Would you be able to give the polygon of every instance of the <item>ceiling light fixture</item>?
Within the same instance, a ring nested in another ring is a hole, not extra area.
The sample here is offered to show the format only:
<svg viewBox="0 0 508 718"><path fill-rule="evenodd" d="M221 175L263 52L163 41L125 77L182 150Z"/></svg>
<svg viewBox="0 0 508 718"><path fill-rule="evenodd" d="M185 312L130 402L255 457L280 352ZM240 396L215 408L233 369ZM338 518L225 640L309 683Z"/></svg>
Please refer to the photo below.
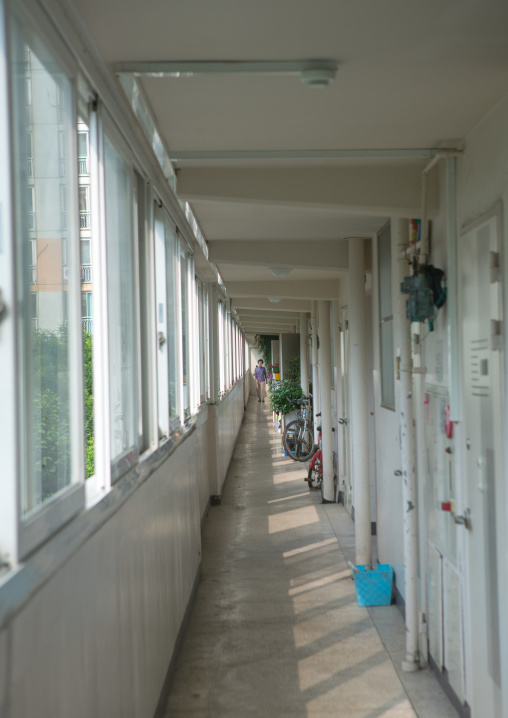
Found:
<svg viewBox="0 0 508 718"><path fill-rule="evenodd" d="M336 71L335 70L323 67L318 69L310 69L302 70L301 75L301 81L309 87L320 88L328 87L334 79L336 75Z"/></svg>
<svg viewBox="0 0 508 718"><path fill-rule="evenodd" d="M277 303L281 301L280 298L281 297L268 297L268 300L272 303Z"/></svg>
<svg viewBox="0 0 508 718"><path fill-rule="evenodd" d="M272 267L268 267L269 272L274 276L279 278L287 276L292 270L292 268Z"/></svg>

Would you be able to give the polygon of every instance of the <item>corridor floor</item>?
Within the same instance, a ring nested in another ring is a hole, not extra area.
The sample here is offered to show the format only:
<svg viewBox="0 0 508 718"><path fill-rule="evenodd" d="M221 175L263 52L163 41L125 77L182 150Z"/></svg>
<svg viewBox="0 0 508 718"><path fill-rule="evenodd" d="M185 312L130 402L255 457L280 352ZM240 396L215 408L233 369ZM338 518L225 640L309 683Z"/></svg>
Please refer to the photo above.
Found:
<svg viewBox="0 0 508 718"><path fill-rule="evenodd" d="M404 624L398 607L359 608L346 560L354 558L354 525L342 505L322 505L319 492L310 492L305 481L306 467L281 455L280 436L274 432L269 404L261 404L251 397L234 453L220 506L212 507L203 529L202 577L165 708L164 718L304 718L346 717L351 718L458 718L431 671L403 675L399 668L404 655Z"/></svg>

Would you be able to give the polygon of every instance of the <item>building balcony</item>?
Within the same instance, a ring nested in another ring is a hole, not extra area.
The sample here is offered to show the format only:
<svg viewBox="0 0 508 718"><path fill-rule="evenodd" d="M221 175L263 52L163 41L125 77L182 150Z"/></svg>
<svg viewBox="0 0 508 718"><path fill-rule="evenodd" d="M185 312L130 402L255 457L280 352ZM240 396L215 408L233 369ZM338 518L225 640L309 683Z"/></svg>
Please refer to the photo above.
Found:
<svg viewBox="0 0 508 718"><path fill-rule="evenodd" d="M87 284L92 282L92 271L91 265L81 264L81 283Z"/></svg>
<svg viewBox="0 0 508 718"><path fill-rule="evenodd" d="M88 163L88 158L79 158L79 175L87 175L89 174Z"/></svg>
<svg viewBox="0 0 508 718"><path fill-rule="evenodd" d="M92 318L86 317L88 318L82 318L82 322L83 330L89 333L92 333L92 322L93 322Z"/></svg>
<svg viewBox="0 0 508 718"><path fill-rule="evenodd" d="M91 227L90 211L80 211L80 229L90 229Z"/></svg>

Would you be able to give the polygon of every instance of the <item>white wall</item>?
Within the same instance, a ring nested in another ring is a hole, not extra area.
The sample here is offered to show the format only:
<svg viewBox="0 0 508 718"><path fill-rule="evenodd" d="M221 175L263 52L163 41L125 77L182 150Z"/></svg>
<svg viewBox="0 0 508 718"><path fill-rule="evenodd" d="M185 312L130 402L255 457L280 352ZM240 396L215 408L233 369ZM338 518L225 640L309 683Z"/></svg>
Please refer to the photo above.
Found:
<svg viewBox="0 0 508 718"><path fill-rule="evenodd" d="M176 641L197 578L201 559L200 521L209 499L207 468L207 408L197 418L196 428L145 481L127 476L115 486L115 511L110 506L112 499L107 497L64 529L21 567L16 575L0 582L0 657L0 715L4 718L38 717L43 718L89 718L93 716L150 718L154 714ZM223 482L244 412L243 384L241 380L219 405L220 469Z"/></svg>
<svg viewBox="0 0 508 718"><path fill-rule="evenodd" d="M286 378L287 370L286 362L293 356L300 356L300 334L280 334L280 361L281 379Z"/></svg>
<svg viewBox="0 0 508 718"><path fill-rule="evenodd" d="M221 487L224 483L236 440L244 415L244 404L243 381L239 381L229 394L218 405L219 428L218 439L218 468Z"/></svg>

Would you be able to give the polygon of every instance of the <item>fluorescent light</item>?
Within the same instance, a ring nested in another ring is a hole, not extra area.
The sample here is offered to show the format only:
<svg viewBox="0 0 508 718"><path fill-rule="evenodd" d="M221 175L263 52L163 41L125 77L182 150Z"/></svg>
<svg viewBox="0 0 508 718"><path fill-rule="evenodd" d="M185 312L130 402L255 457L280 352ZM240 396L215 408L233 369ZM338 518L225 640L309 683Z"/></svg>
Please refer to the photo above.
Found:
<svg viewBox="0 0 508 718"><path fill-rule="evenodd" d="M269 272L276 277L280 278L283 277L287 276L292 270L292 268L272 267L268 267Z"/></svg>
<svg viewBox="0 0 508 718"><path fill-rule="evenodd" d="M272 303L277 303L281 301L280 297L268 297L268 300Z"/></svg>

